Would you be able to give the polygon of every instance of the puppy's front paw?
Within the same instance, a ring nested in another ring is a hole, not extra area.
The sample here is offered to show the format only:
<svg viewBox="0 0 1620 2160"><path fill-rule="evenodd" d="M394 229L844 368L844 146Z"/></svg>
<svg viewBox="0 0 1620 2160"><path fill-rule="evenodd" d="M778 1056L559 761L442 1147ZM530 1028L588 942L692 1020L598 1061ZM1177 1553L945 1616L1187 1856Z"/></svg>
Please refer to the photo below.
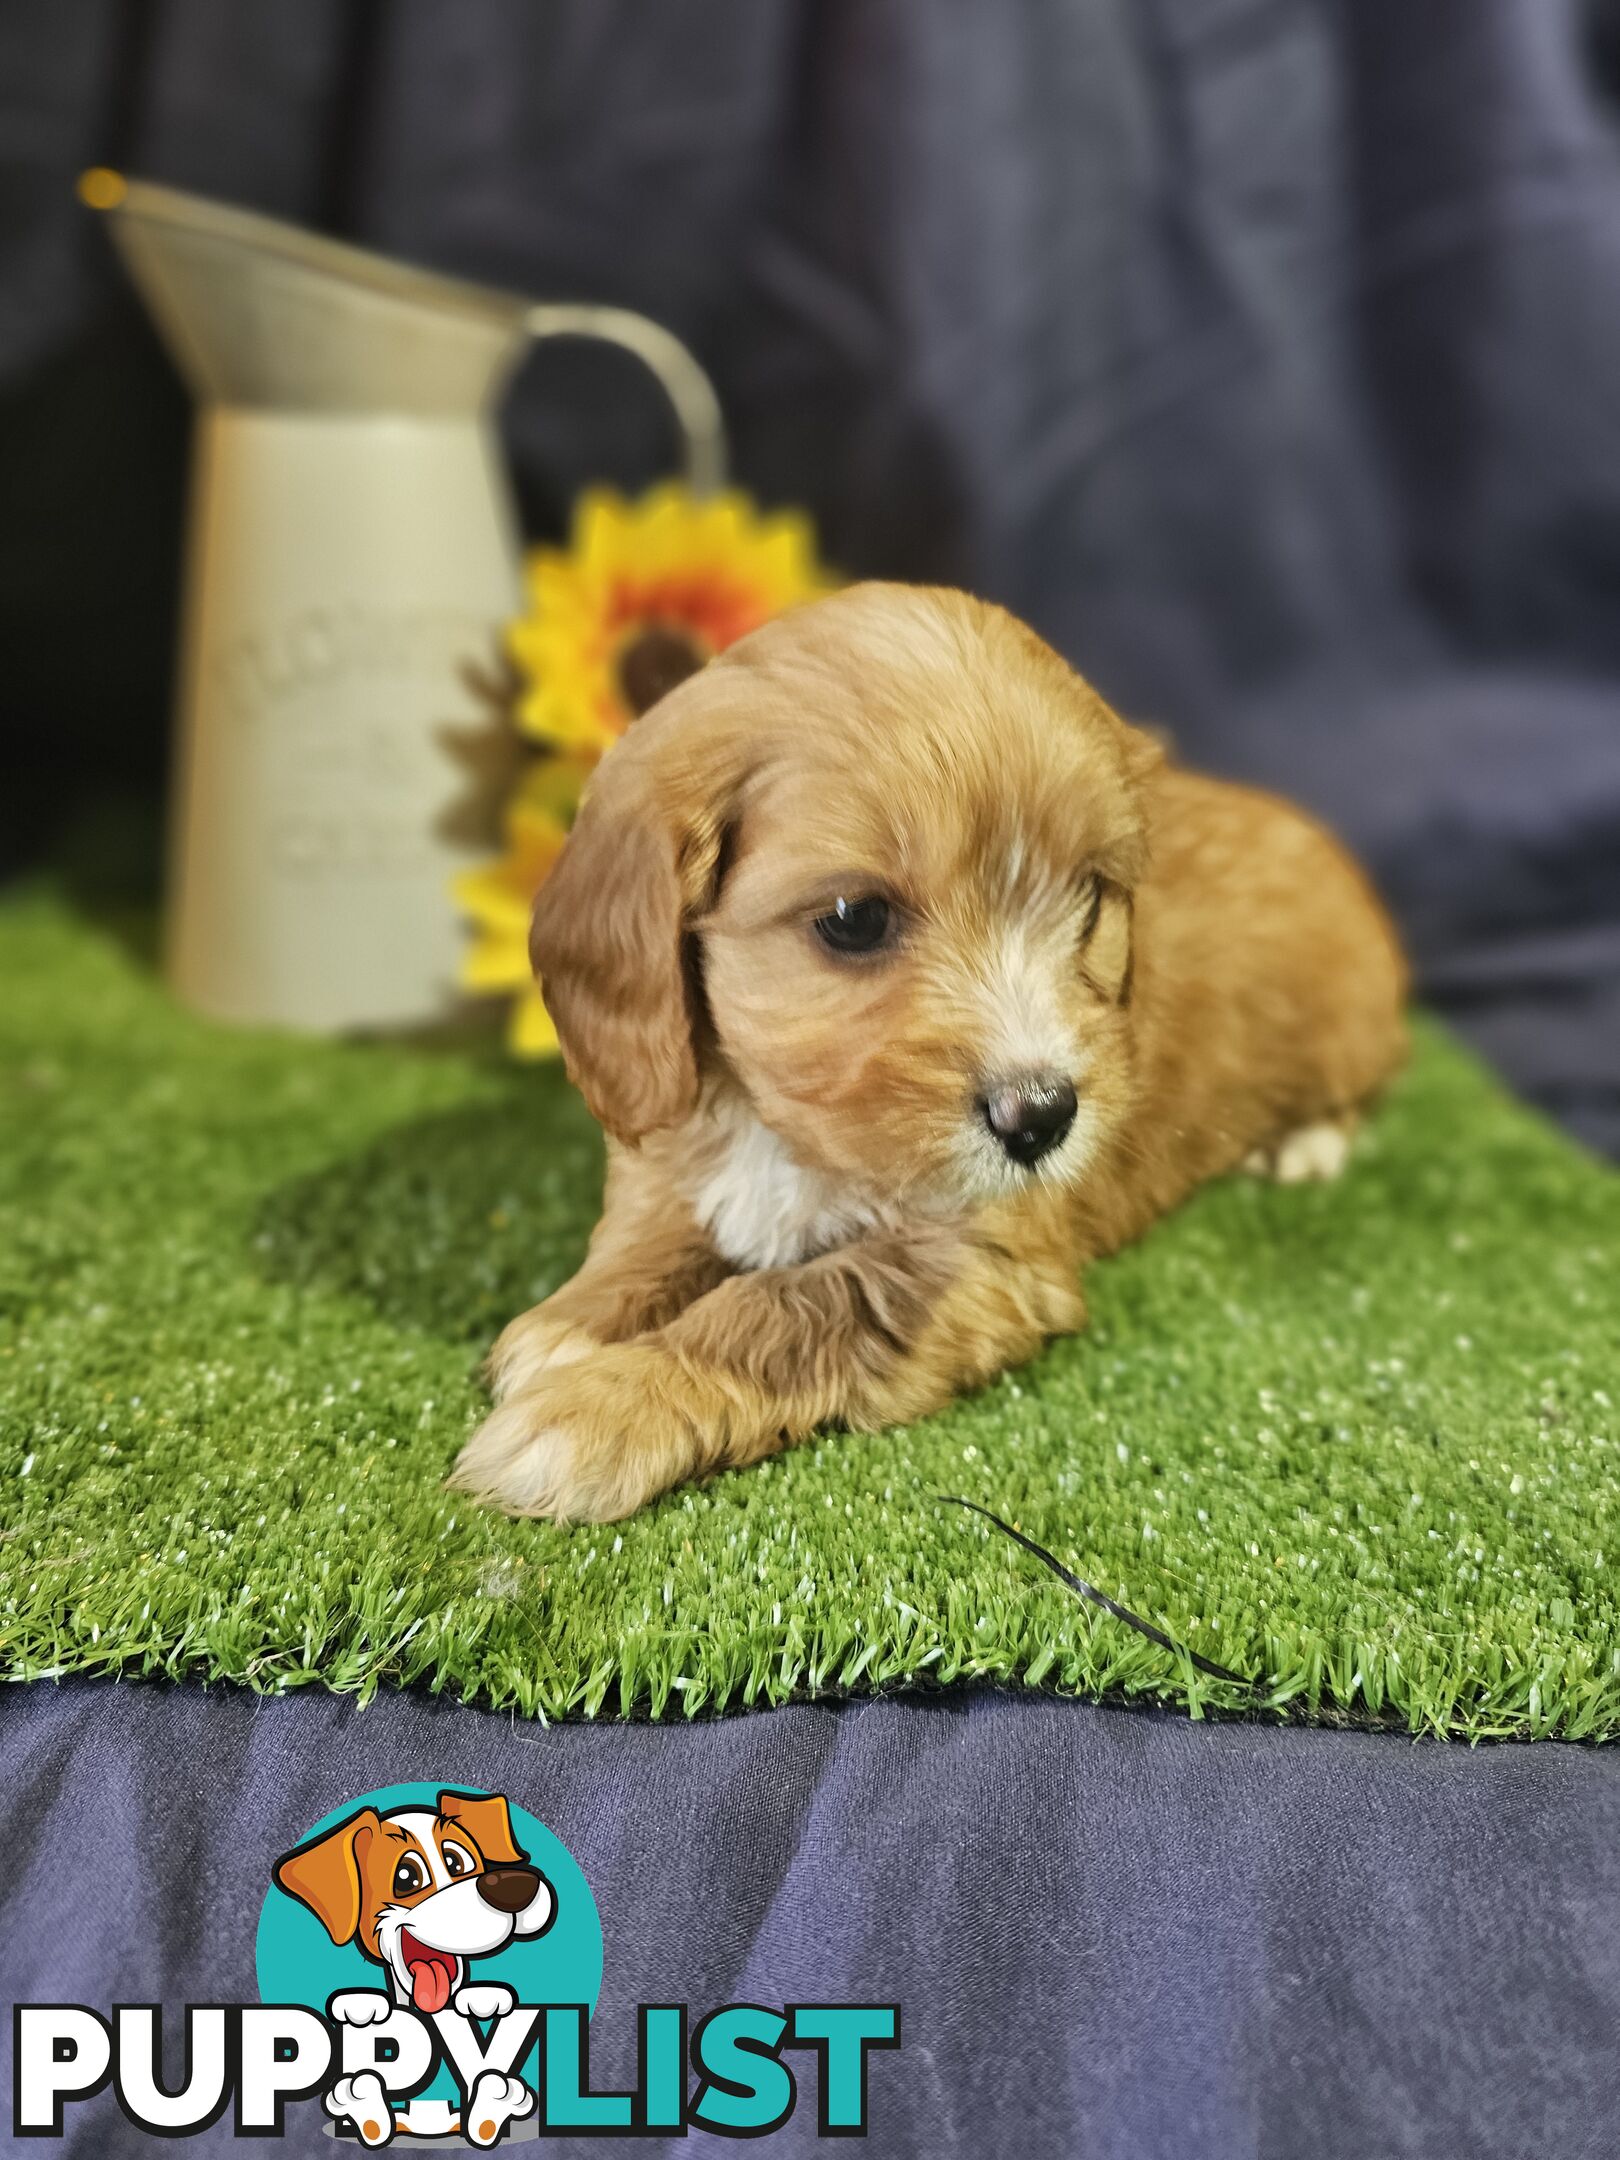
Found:
<svg viewBox="0 0 1620 2160"><path fill-rule="evenodd" d="M548 1371L521 1392L508 1395L468 1442L450 1475L449 1486L514 1513L582 1522L623 1518L719 1454L719 1435L709 1447L691 1414L676 1404L678 1378L664 1354L644 1345L599 1348L588 1359Z"/></svg>
<svg viewBox="0 0 1620 2160"><path fill-rule="evenodd" d="M547 1369L586 1357L600 1346L587 1332L550 1312L550 1300L518 1316L503 1330L486 1360L486 1371L492 1394L497 1403L533 1384Z"/></svg>

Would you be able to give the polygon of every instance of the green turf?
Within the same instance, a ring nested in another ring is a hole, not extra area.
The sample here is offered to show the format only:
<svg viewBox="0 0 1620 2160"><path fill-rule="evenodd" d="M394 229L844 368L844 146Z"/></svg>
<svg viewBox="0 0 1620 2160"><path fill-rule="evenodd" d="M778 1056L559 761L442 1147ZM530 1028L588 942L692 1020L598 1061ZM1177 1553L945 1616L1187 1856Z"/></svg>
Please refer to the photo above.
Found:
<svg viewBox="0 0 1620 2160"><path fill-rule="evenodd" d="M21 1680L78 1671L223 1676L266 1690L422 1683L544 1715L690 1714L819 1692L987 1678L1220 1710L1255 1706L1066 1594L994 1530L932 1498L951 1490L982 1500L1191 1647L1264 1680L1263 1712L1482 1735L1620 1734L1619 1180L1519 1109L1434 1030L1338 1187L1284 1190L1235 1179L1091 1277L1092 1331L933 1421L878 1437L834 1437L605 1529L507 1522L442 1493L438 1480L481 1409L476 1360L495 1328L568 1272L588 1230L601 1167L595 1131L555 1071L514 1069L492 1048L316 1044L216 1029L176 1010L122 943L39 891L0 907L0 1667Z"/></svg>

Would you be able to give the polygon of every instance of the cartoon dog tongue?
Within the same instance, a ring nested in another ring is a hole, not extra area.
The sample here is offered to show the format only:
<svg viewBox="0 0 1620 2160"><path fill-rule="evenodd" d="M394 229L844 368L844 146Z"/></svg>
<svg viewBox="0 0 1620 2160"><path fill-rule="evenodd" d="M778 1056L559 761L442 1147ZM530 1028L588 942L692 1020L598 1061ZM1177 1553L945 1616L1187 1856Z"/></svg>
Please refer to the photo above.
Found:
<svg viewBox="0 0 1620 2160"><path fill-rule="evenodd" d="M449 2000L454 1972L454 1959L412 1940L404 1946L405 1961L410 1975L413 2006L423 2015L432 2015L444 2009Z"/></svg>

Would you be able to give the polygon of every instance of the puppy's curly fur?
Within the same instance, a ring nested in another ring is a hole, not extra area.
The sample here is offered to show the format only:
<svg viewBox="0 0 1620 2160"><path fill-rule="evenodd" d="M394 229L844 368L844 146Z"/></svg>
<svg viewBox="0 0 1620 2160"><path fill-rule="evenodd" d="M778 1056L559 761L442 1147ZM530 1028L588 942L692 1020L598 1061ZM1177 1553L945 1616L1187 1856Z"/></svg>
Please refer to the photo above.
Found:
<svg viewBox="0 0 1620 2160"><path fill-rule="evenodd" d="M1402 1057L1405 971L1392 929L1360 872L1322 829L1280 800L1177 770L1026 627L999 609L949 591L866 584L794 611L743 640L662 701L605 760L535 912L532 951L573 1077L611 1139L605 1210L579 1274L503 1333L490 1362L497 1407L460 1456L452 1482L511 1511L586 1520L619 1517L704 1470L750 1463L832 1421L863 1429L920 1416L1082 1324L1081 1266L1135 1237L1204 1180L1246 1164L1291 1177L1332 1171L1358 1111ZM997 1091L1033 1076L1073 1085L1078 1105L1065 1135L1034 1160L1013 1159L986 1113ZM883 932L868 950L832 949L840 904Z"/></svg>

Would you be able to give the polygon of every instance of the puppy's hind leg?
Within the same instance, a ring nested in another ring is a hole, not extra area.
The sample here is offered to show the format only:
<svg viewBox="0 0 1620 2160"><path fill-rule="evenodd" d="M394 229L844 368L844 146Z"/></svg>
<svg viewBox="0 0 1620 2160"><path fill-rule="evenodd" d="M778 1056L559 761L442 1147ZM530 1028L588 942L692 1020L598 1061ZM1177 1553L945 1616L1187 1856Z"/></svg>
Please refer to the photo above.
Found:
<svg viewBox="0 0 1620 2160"><path fill-rule="evenodd" d="M1359 1118L1353 1110L1298 1127L1268 1145L1252 1150L1241 1165L1246 1171L1285 1184L1332 1181L1341 1175L1347 1164Z"/></svg>

